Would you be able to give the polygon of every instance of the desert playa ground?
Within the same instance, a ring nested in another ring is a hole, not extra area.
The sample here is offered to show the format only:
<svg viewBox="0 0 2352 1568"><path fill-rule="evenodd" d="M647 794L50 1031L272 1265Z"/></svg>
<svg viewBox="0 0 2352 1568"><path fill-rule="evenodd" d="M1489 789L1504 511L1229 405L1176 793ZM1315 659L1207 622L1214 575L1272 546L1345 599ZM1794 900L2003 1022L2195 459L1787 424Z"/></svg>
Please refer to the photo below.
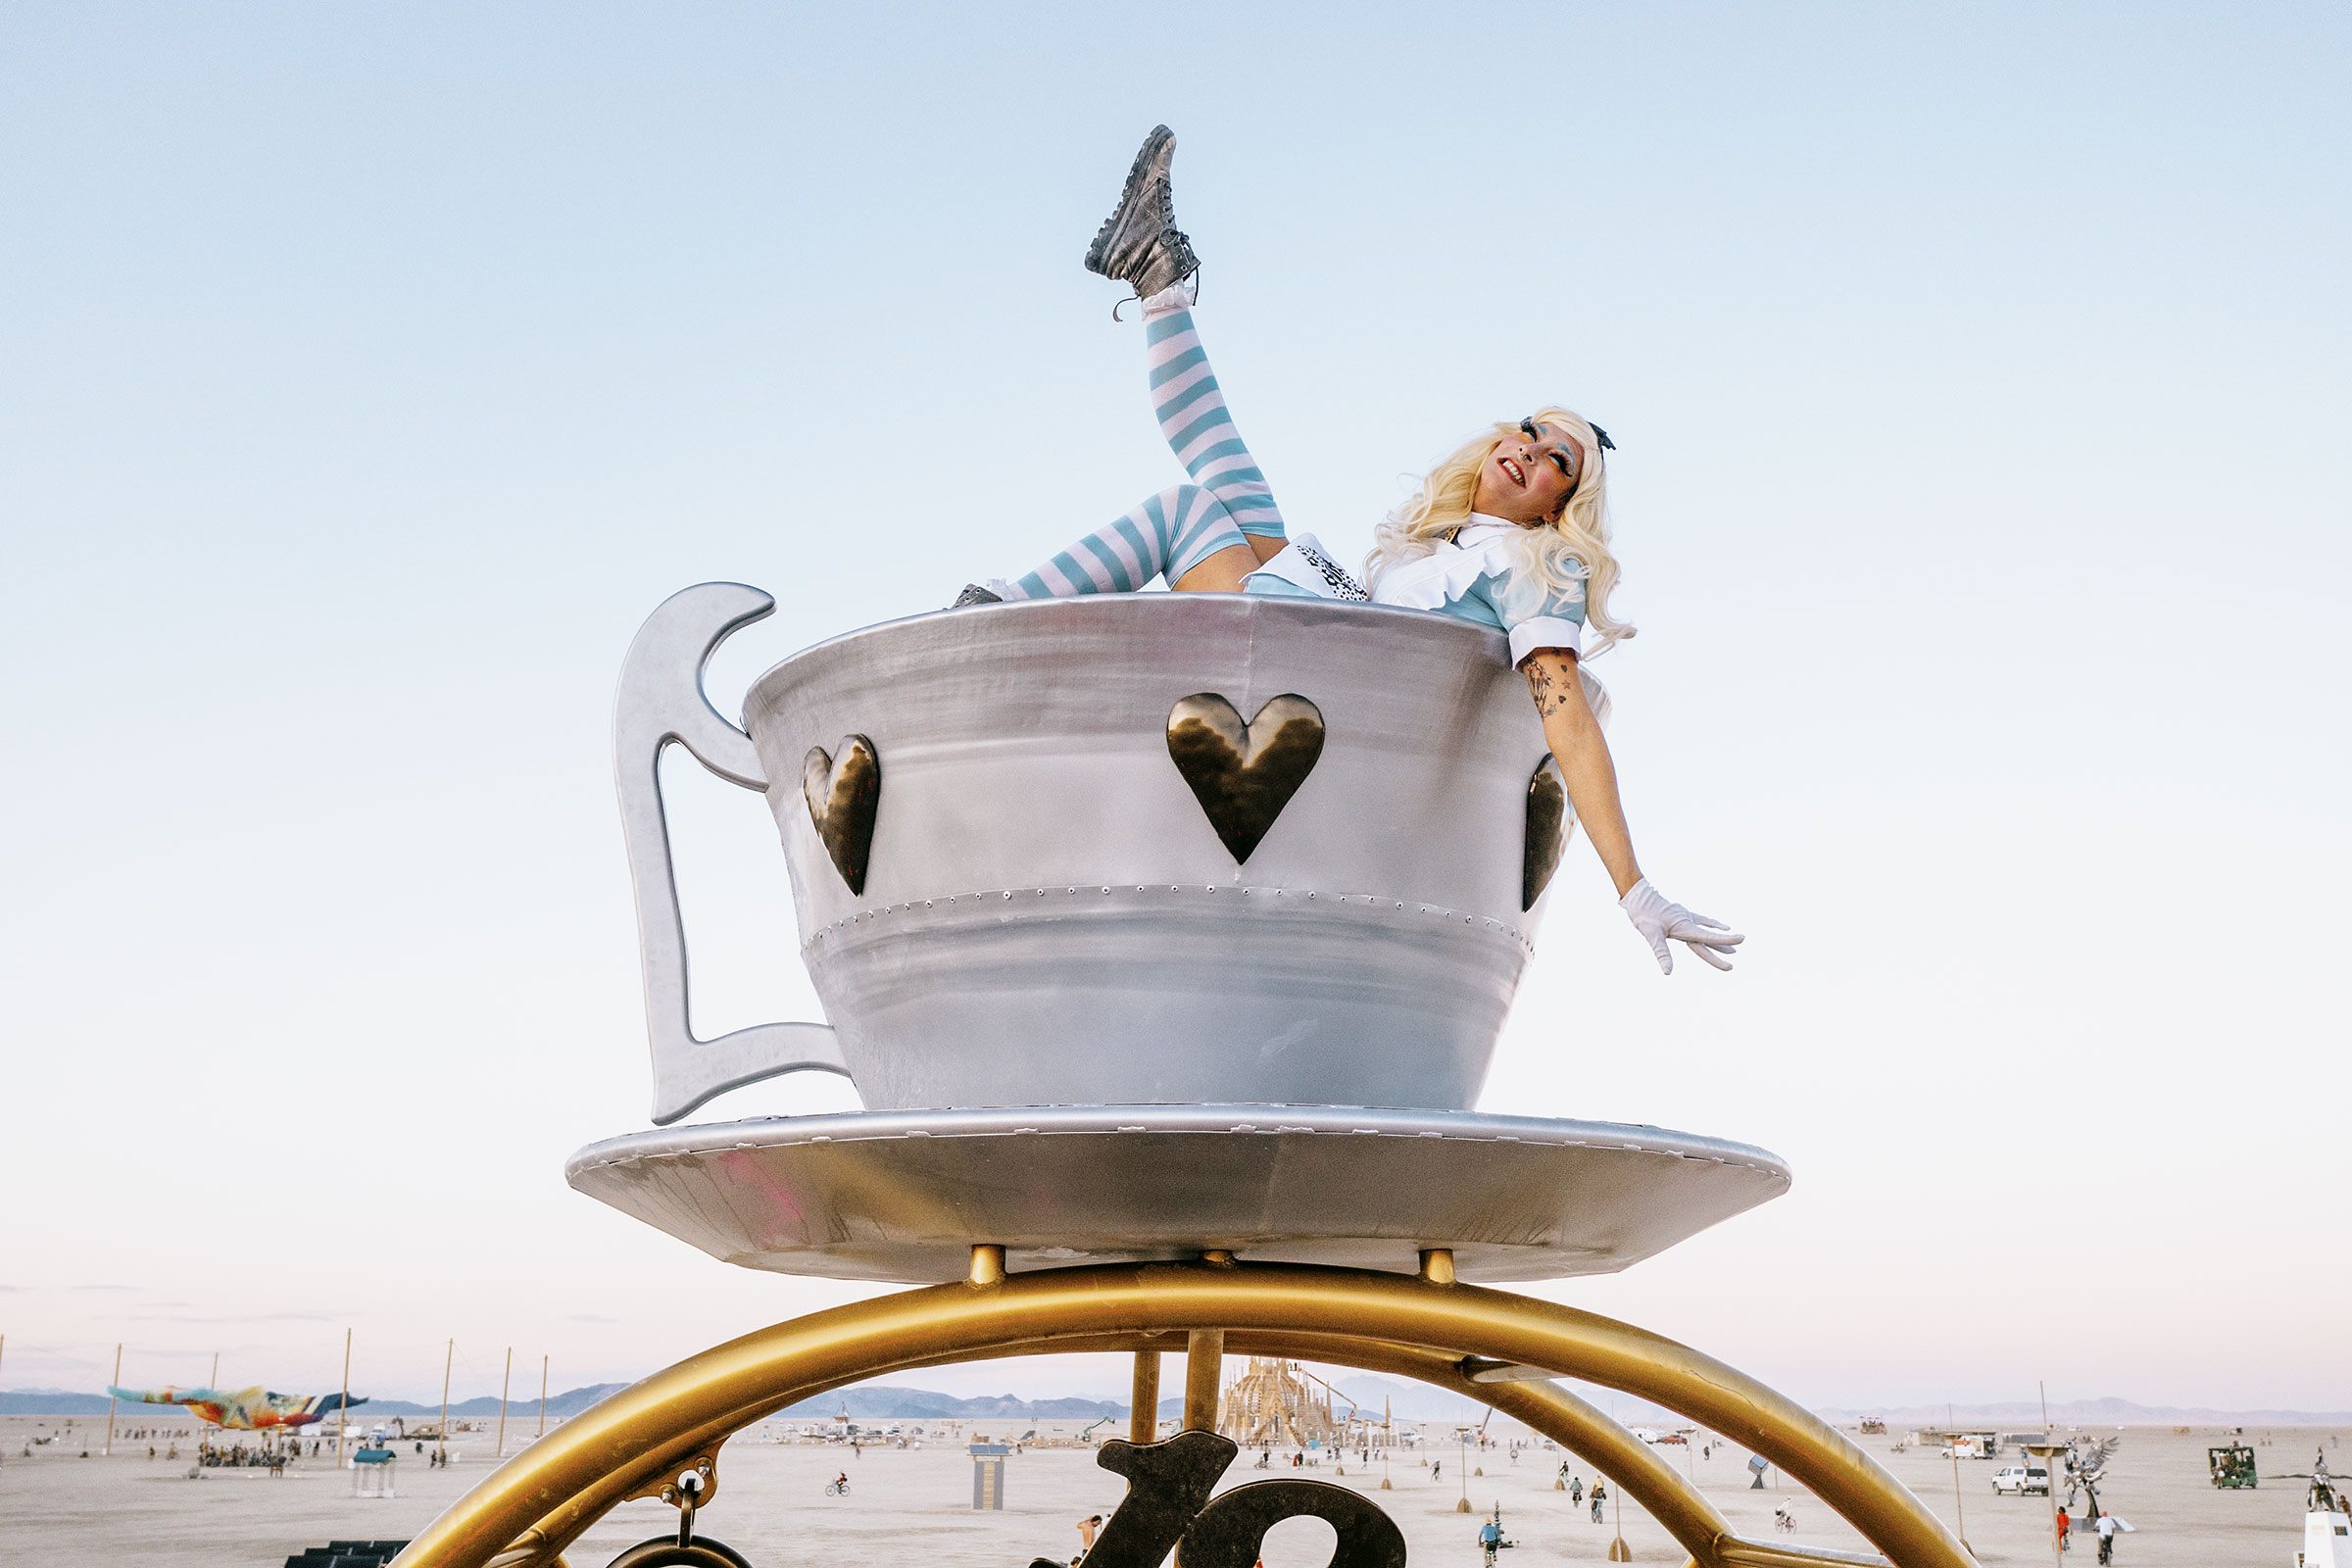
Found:
<svg viewBox="0 0 2352 1568"><path fill-rule="evenodd" d="M462 1434L453 1465L434 1471L403 1445L395 1499L355 1498L349 1472L310 1459L275 1480L265 1470L205 1470L200 1479L118 1436L115 1457L81 1457L81 1436L102 1434L104 1420L76 1419L72 1438L24 1450L28 1435L61 1433L61 1419L0 1417L0 1563L91 1562L177 1565L275 1565L301 1548L338 1539L407 1539L490 1471L490 1434ZM979 1422L918 1448L846 1447L761 1441L760 1428L737 1437L720 1454L720 1492L701 1526L763 1568L907 1559L956 1568L1021 1568L1038 1555L1066 1561L1078 1547L1075 1520L1115 1507L1124 1488L1082 1447L1032 1447L1008 1459L1003 1512L971 1510L971 1464L960 1444L977 1433L1016 1437L1033 1423ZM2228 1440L2209 1429L2129 1428L2109 1470L2106 1505L2138 1528L2118 1543L2116 1563L2134 1568L2290 1568L2301 1543L2303 1485L2268 1478L2256 1491L2218 1492L2207 1483L2205 1447ZM1500 1448L1473 1456L1468 1494L1482 1512L1498 1504L1515 1546L1506 1568L1604 1558L1614 1532L1551 1487L1562 1459L1590 1485L1592 1468L1539 1445L1513 1460ZM1452 1446L1436 1446L1443 1479L1401 1454L1386 1466L1394 1490L1378 1493L1382 1466L1281 1471L1369 1490L1403 1529L1413 1563L1476 1568L1476 1519L1454 1511L1463 1491ZM1817 1501L1786 1486L1750 1491L1742 1451L1719 1447L1710 1461L1668 1447L1742 1536L1862 1550L1866 1544ZM1984 1563L2049 1563L2047 1501L1992 1494L1993 1462L1960 1461L1958 1476L1962 1530ZM1857 1439L1948 1523L1954 1519L1954 1462L1936 1452L1876 1438ZM644 1501L620 1505L566 1555L573 1568L604 1564L629 1544L675 1529L673 1510ZM2315 1448L2327 1446L2332 1468L2352 1464L2326 1429L2248 1430L2265 1476L2309 1469ZM1322 1568L1332 1538L1319 1521L1289 1521L1267 1538L1266 1568ZM1662 1529L1628 1505L1621 1526L1637 1562L1685 1561ZM1265 1478L1245 1453L1225 1479L1228 1486ZM826 1496L824 1485L841 1469L852 1474L848 1496ZM1794 1514L1794 1537L1775 1536L1775 1508ZM1069 1436L1076 1424L1034 1423L1041 1437ZM2086 1540L2067 1559L2088 1567L2095 1553ZM1529 1439L1497 1418L1491 1435Z"/></svg>

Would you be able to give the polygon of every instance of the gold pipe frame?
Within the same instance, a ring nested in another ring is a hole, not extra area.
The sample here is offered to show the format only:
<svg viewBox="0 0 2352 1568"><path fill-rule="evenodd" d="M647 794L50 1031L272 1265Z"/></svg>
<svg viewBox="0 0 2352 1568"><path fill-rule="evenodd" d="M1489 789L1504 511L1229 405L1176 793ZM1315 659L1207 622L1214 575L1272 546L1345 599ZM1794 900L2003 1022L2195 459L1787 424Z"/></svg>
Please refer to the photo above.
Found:
<svg viewBox="0 0 2352 1568"><path fill-rule="evenodd" d="M1193 1328L1188 1333L1185 1387L1181 1430L1216 1431L1218 1423L1218 1408L1221 1398L1225 1334L1221 1328Z"/></svg>
<svg viewBox="0 0 2352 1568"><path fill-rule="evenodd" d="M1156 1441L1157 1414L1159 1399L1160 1353L1156 1348L1143 1349L1134 1350L1134 1368L1131 1389L1131 1404L1129 1442L1146 1446Z"/></svg>
<svg viewBox="0 0 2352 1568"><path fill-rule="evenodd" d="M1305 1359L1414 1378L1468 1399L1490 1403L1592 1464L1689 1550L1690 1568L1838 1568L1845 1564L1886 1565L1886 1558L1738 1537L1707 1498L1618 1422L1594 1406L1550 1383L1527 1382L1482 1385L1465 1376L1460 1357L1424 1348L1342 1336L1246 1331L1226 1336L1227 1353ZM1133 1353L1138 1367L1152 1365L1152 1395L1138 1405L1156 1411L1158 1347L1152 1338L1131 1334L1015 1345L999 1351L969 1352L900 1364L901 1371L998 1355L1063 1353ZM574 1515L561 1544L544 1533L548 1520L492 1560L487 1568L562 1568L561 1556L544 1556L557 1544L568 1545L594 1519ZM818 1396L835 1384L799 1390L794 1399ZM1148 1430L1130 1438L1139 1445L1158 1440Z"/></svg>
<svg viewBox="0 0 2352 1568"><path fill-rule="evenodd" d="M1380 1344L1438 1353L1456 1362L1469 1353L1577 1377L1639 1396L1699 1422L1765 1456L1852 1524L1898 1568L1974 1568L1963 1546L1913 1495L1857 1446L1776 1392L1689 1347L1592 1313L1508 1293L1386 1273L1274 1264L1190 1263L1059 1270L918 1289L808 1315L723 1344L660 1372L583 1412L493 1472L428 1527L397 1559L400 1568L479 1568L533 1527L558 1551L638 1484L787 1402L860 1378L927 1363L1094 1348L1108 1340L1133 1348L1195 1327L1222 1327L1244 1336L1332 1338L1320 1359L1354 1360ZM1844 1554L1797 1554L1725 1537L1718 1521L1700 1562L1838 1562ZM1542 1385L1476 1385L1480 1396L1503 1409Z"/></svg>

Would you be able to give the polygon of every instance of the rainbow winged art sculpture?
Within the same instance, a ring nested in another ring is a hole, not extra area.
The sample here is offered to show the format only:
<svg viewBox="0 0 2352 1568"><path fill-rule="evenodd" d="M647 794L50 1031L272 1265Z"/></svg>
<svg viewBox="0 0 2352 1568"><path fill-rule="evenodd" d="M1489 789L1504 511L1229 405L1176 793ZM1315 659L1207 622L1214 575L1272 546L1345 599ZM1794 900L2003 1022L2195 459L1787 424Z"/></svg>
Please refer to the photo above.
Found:
<svg viewBox="0 0 2352 1568"><path fill-rule="evenodd" d="M339 1394L297 1396L277 1394L259 1386L234 1391L200 1388L181 1390L172 1385L160 1390L141 1391L109 1386L110 1397L136 1403L176 1405L186 1407L213 1425L231 1430L257 1430L306 1427L343 1409L368 1402L366 1398Z"/></svg>

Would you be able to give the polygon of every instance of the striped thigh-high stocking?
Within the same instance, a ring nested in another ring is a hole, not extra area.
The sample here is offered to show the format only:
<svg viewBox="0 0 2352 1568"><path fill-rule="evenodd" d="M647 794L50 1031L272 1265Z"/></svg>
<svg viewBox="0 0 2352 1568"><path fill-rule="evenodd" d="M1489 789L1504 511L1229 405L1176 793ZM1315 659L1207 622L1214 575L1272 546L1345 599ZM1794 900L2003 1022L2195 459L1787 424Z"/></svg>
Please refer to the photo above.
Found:
<svg viewBox="0 0 2352 1568"><path fill-rule="evenodd" d="M1286 528L1271 492L1231 416L1189 312L1195 293L1188 281L1145 302L1149 384L1162 436L1196 482L1162 491L1115 521L1075 543L1013 583L991 582L1005 599L1140 591L1157 575L1172 583L1218 550L1246 545L1244 534L1282 540Z"/></svg>
<svg viewBox="0 0 2352 1568"><path fill-rule="evenodd" d="M1187 483L1156 493L1105 527L1084 537L1012 583L992 583L1007 600L1139 591L1158 576L1172 584L1200 562L1224 549L1246 546L1244 538L1222 505L1204 488Z"/></svg>
<svg viewBox="0 0 2352 1568"><path fill-rule="evenodd" d="M1190 313L1194 289L1188 281L1163 292L1145 304L1149 384L1162 436L1195 481L1215 496L1243 534L1285 539L1285 525L1268 485L1231 416Z"/></svg>

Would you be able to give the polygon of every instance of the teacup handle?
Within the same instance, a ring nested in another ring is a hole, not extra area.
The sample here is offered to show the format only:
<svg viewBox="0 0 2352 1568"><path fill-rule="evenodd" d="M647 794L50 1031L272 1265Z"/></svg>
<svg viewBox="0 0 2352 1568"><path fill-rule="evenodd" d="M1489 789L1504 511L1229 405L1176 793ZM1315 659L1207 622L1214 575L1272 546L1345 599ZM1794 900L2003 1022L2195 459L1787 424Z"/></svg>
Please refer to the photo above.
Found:
<svg viewBox="0 0 2352 1568"><path fill-rule="evenodd" d="M684 589L665 600L643 624L624 661L614 716L616 781L637 911L654 1077L654 1123L669 1124L718 1094L777 1075L811 1070L851 1076L831 1027L807 1022L763 1023L702 1042L690 1030L687 954L659 772L661 754L674 741L721 778L748 789L764 790L766 781L751 738L709 704L702 675L715 649L733 632L773 612L773 597L748 585L715 581Z"/></svg>

